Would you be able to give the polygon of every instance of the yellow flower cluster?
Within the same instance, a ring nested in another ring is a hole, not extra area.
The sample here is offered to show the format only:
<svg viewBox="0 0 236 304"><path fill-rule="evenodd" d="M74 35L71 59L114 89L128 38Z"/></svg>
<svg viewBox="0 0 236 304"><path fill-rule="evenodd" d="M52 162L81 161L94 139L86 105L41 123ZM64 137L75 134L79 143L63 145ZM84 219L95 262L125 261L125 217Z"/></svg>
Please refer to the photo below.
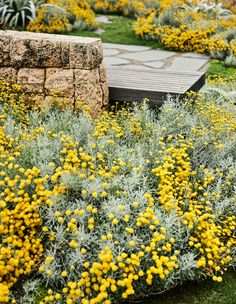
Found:
<svg viewBox="0 0 236 304"><path fill-rule="evenodd" d="M199 250L200 257L196 265L205 269L208 275L212 275L214 281L222 282L222 277L217 275L224 269L224 265L231 261L236 242L234 237L235 227L235 215L231 214L226 216L212 213L213 209L211 201L206 199L211 195L216 199L221 194L207 193L207 187L216 181L219 173L219 168L213 173L204 168L204 178L193 183L193 179L198 172L191 170L191 164L187 149L192 149L192 144L186 144L181 136L180 147L174 147L172 144L167 150L164 141L161 142L163 149L162 153L164 154L163 161L157 168L153 169L153 173L159 178L158 185L158 190L159 200L167 212L175 209L183 220L183 224L188 226L192 233L189 239L189 246ZM231 124L232 120L223 110L223 120L229 118L229 123L227 128L231 134L236 130L235 120ZM229 187L233 172L229 172L225 182ZM211 121L215 121L213 117L208 113L206 106L204 114L208 117L210 116ZM212 129L218 132L218 128L215 124ZM221 217L216 223L216 216ZM212 113L212 107L207 108ZM172 140L172 135L167 140ZM220 176L224 175L220 172Z"/></svg>
<svg viewBox="0 0 236 304"><path fill-rule="evenodd" d="M1 280L0 287L0 302L7 302L9 290L17 281L20 275L28 275L38 262L43 251L43 247L42 240L37 237L38 231L42 223L38 210L39 206L45 198L41 190L44 179L39 177L40 171L36 168L29 169L25 170L20 164L20 160L19 143L17 139L6 134L3 125L0 128L0 177L1 175L0 186L1 191L0 200L0 273ZM2 125L7 116L1 114L0 123Z"/></svg>
<svg viewBox="0 0 236 304"><path fill-rule="evenodd" d="M53 15L49 16L46 15L47 9L46 7L42 7L38 9L37 13L37 17L27 25L27 30L29 31L36 32L57 33L66 32L71 30L71 26L67 17L64 15L58 13Z"/></svg>
<svg viewBox="0 0 236 304"><path fill-rule="evenodd" d="M94 28L96 27L95 14L91 8L88 2L84 0L83 1L71 0L48 0L48 4L56 5L63 8L66 11L70 19L72 15L73 16L75 20L83 20L89 28Z"/></svg>
<svg viewBox="0 0 236 304"><path fill-rule="evenodd" d="M135 0L120 0L116 1L104 0L91 0L90 2L93 9L98 12L109 13L121 14L125 16L136 17L148 14L154 11L159 8L159 2L155 0L147 0L143 1Z"/></svg>
<svg viewBox="0 0 236 304"><path fill-rule="evenodd" d="M157 12L152 12L151 14L142 16L137 19L135 26L135 31L137 35L146 38L158 39L163 45L170 49L181 51L191 51L201 53L215 51L226 51L231 49L235 49L234 44L228 43L222 36L221 32L226 30L235 28L236 24L236 19L235 15L230 16L226 19L222 18L212 17L202 12L197 12L189 8L183 9L184 1L183 1L182 6L170 7L164 5L161 9L160 13L157 16Z"/></svg>
<svg viewBox="0 0 236 304"><path fill-rule="evenodd" d="M30 22L27 27L27 30L37 32L58 33L71 31L73 28L73 23L76 22L80 24L76 27L82 27L79 29L92 29L96 28L95 15L87 1L81 1L71 0L67 1L61 0L48 0L47 2L48 6L42 6L38 8L37 15L36 19Z"/></svg>

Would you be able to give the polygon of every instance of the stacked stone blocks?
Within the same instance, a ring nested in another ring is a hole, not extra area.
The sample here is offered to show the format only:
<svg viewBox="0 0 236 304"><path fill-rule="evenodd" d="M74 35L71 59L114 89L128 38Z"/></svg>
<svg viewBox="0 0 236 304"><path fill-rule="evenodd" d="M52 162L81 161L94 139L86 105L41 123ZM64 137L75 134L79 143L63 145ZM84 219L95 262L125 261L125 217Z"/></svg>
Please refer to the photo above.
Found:
<svg viewBox="0 0 236 304"><path fill-rule="evenodd" d="M0 31L0 78L20 84L27 92L35 94L35 96L43 96L46 100L55 95L64 99L69 103L74 105L78 100L89 105L92 113L98 114L108 103L109 99L105 68L103 62L103 53L101 41L99 39L48 34L42 34L26 32L6 31Z"/></svg>

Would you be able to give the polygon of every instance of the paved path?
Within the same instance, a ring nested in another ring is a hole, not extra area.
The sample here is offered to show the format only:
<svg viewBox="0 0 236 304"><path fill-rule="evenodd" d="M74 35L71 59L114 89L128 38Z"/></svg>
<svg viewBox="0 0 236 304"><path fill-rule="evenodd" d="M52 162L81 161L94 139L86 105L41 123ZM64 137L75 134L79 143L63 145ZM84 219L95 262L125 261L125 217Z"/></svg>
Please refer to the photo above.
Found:
<svg viewBox="0 0 236 304"><path fill-rule="evenodd" d="M209 57L205 55L198 54L192 53L179 53L167 51L159 49L151 49L150 47L129 45L117 44L103 43L104 57L105 63L107 67L114 66L118 67L139 69L146 70L151 70L160 69L168 71L177 72L187 72L191 73L198 72L205 72L207 69L209 61ZM96 17L96 21L100 23L106 23L104 24L112 23L108 16L101 15ZM102 33L105 31L102 29L98 29L96 33Z"/></svg>
<svg viewBox="0 0 236 304"><path fill-rule="evenodd" d="M209 57L205 55L193 53L180 53L174 52L158 49L151 49L150 47L142 46L127 45L117 44L103 43L104 54L104 58L106 66L109 67L114 66L118 67L139 69L146 70L161 70L178 72L183 72L190 73L199 71L204 73L207 69L209 61Z"/></svg>

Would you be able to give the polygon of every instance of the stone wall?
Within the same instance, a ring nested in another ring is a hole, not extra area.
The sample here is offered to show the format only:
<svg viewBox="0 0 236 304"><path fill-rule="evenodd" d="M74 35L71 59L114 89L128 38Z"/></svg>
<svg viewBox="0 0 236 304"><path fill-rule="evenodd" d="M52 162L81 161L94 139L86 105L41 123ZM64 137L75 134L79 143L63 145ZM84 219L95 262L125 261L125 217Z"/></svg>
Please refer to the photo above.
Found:
<svg viewBox="0 0 236 304"><path fill-rule="evenodd" d="M48 34L42 34L26 32L6 31L0 31L0 77L8 81L12 81L22 85L27 92L32 93L37 96L43 96L46 100L50 100L50 97L55 95L63 98L67 102L74 105L79 100L89 105L91 109L92 114L98 114L108 103L109 99L105 68L103 62L103 54L101 40L99 39Z"/></svg>

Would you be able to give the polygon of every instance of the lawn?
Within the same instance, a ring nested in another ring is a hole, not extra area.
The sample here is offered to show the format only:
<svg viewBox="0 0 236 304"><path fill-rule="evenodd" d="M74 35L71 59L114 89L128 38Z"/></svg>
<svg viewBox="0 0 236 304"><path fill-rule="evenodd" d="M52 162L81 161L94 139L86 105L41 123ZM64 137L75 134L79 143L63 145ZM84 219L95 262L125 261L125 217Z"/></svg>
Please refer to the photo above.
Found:
<svg viewBox="0 0 236 304"><path fill-rule="evenodd" d="M210 280L205 280L201 282L190 282L181 286L175 288L161 295L156 296L143 301L142 304L200 304L235 304L236 298L236 271L231 271L224 274L222 283L217 283ZM133 302L128 302L130 304Z"/></svg>
<svg viewBox="0 0 236 304"><path fill-rule="evenodd" d="M113 23L105 24L101 23L100 28L106 31L100 35L93 31L74 31L68 34L71 35L93 37L101 38L103 42L112 43L122 44L135 45L140 45L149 46L153 48L164 48L161 44L155 41L149 40L144 40L136 36L134 30L134 20L126 17L121 16L107 15L107 16Z"/></svg>

